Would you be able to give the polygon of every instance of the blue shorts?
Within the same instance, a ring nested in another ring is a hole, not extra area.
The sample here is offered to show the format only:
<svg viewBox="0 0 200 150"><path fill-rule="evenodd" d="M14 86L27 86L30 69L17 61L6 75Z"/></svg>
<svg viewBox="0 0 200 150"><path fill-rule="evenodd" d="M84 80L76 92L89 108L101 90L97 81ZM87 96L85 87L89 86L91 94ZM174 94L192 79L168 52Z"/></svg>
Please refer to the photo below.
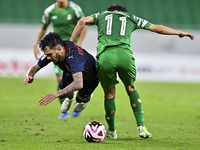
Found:
<svg viewBox="0 0 200 150"><path fill-rule="evenodd" d="M87 81L83 81L83 88L78 91L78 93L82 98L86 98L90 97L90 96L98 85L99 81L99 79L95 79L97 80ZM71 75L65 72L63 72L63 77L59 85L59 88L61 89L65 88L68 85L73 82L73 79Z"/></svg>

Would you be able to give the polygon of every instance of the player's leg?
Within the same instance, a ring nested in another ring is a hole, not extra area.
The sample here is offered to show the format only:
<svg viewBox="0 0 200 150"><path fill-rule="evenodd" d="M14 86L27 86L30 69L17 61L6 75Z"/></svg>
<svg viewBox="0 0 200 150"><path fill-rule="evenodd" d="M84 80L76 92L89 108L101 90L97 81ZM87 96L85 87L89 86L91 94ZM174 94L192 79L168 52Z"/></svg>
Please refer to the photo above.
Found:
<svg viewBox="0 0 200 150"><path fill-rule="evenodd" d="M125 88L129 97L131 106L132 109L135 117L139 132L139 136L145 138L151 137L151 135L146 129L144 126L144 117L142 105L142 102L137 90L136 91L135 82L134 84L136 77L136 71L134 61L134 59L131 52L126 52L128 53L123 53L123 55L119 53L119 54L121 57L120 58L123 63L119 63L117 66L119 74L120 79L121 79L125 86ZM139 131L141 130L145 131L143 132Z"/></svg>
<svg viewBox="0 0 200 150"><path fill-rule="evenodd" d="M113 139L117 139L116 127L115 120L116 107L115 104L115 86L118 82L116 78L115 58L115 54L113 48L107 48L105 52L102 53L97 61L98 65L97 70L98 68L98 74L102 88L104 89L104 101L105 117L106 120L108 125L107 136L109 138Z"/></svg>
<svg viewBox="0 0 200 150"><path fill-rule="evenodd" d="M61 105L61 111L62 113L60 117L59 115L59 118L64 119L69 118L69 111L68 111L70 107L73 100L76 99L76 95L73 91L66 99L65 97ZM59 88L62 89L64 88L74 80L72 78L68 73L64 72L63 75L63 77L61 81L60 80Z"/></svg>
<svg viewBox="0 0 200 150"><path fill-rule="evenodd" d="M75 101L76 97L77 91L74 92L72 92L67 98L66 97L61 106L61 112L64 113L68 112L69 114L68 110L69 111L70 108L73 101L74 99ZM72 99L69 98L70 96L71 98Z"/></svg>
<svg viewBox="0 0 200 150"><path fill-rule="evenodd" d="M138 128L139 136L142 138L151 138L152 136L150 132L149 133L147 129L144 125L144 116L143 112L142 103L141 99L137 90L136 91L135 83L130 86L125 86L127 92L130 99L130 103L133 111L134 113Z"/></svg>
<svg viewBox="0 0 200 150"><path fill-rule="evenodd" d="M116 130L115 117L116 110L115 99L115 87L114 87L110 89L104 89L105 98L104 105L105 111L106 113L105 118L108 125L107 137L111 139L117 139L117 134Z"/></svg>
<svg viewBox="0 0 200 150"><path fill-rule="evenodd" d="M88 84L84 83L83 88L78 91L76 98L76 103L73 110L75 113L82 112L80 111L84 110L87 104L91 99L93 91L95 90L98 85L99 81L98 79L93 81L92 81L89 83Z"/></svg>

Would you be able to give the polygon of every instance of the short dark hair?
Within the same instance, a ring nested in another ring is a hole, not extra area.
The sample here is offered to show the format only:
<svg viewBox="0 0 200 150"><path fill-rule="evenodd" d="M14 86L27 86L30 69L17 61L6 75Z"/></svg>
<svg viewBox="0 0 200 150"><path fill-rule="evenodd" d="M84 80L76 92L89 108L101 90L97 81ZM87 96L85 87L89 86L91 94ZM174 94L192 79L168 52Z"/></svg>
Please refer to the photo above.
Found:
<svg viewBox="0 0 200 150"><path fill-rule="evenodd" d="M47 46L49 46L49 48L55 50L55 46L59 44L62 46L63 46L63 42L60 36L58 36L60 35L54 32L51 32L46 35L44 37L39 43L39 46L43 52L45 50L43 49Z"/></svg>
<svg viewBox="0 0 200 150"><path fill-rule="evenodd" d="M114 4L110 5L107 9L107 11L112 11L116 10L126 12L128 12L127 8L123 6L120 4Z"/></svg>

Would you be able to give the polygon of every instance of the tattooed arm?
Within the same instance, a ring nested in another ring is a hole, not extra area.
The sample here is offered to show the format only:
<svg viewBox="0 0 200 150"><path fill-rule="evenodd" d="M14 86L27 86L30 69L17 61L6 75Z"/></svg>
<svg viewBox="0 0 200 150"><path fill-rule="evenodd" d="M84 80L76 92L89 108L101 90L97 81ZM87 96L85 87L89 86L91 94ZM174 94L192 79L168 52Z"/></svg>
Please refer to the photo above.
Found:
<svg viewBox="0 0 200 150"><path fill-rule="evenodd" d="M73 82L63 89L58 91L59 92L56 92L57 97L61 98L65 98L66 96L67 95L73 92L74 91L78 90L83 88L83 83L82 72L78 72L72 75L74 80Z"/></svg>
<svg viewBox="0 0 200 150"><path fill-rule="evenodd" d="M83 87L83 83L82 72L78 72L74 74L73 73L73 77L74 81L73 82L63 89L56 92L55 93L46 95L41 98L39 102L41 106L44 106L51 102L58 97L60 98L64 98L68 96L71 93L76 90L82 89Z"/></svg>
<svg viewBox="0 0 200 150"><path fill-rule="evenodd" d="M34 66L30 69L28 71L26 75L26 78L24 80L24 84L27 85L28 83L32 83L34 79L34 76L36 73L37 72L41 69L37 63L35 66Z"/></svg>

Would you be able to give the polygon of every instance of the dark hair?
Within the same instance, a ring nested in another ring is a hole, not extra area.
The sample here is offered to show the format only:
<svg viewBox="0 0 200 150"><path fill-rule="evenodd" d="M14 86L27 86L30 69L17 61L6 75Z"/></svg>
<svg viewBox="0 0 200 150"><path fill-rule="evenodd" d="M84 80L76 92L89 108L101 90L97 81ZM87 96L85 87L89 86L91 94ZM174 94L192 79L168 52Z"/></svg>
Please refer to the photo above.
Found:
<svg viewBox="0 0 200 150"><path fill-rule="evenodd" d="M128 12L127 8L123 6L120 4L114 4L110 5L107 9L107 11L112 11L116 10L126 12Z"/></svg>
<svg viewBox="0 0 200 150"><path fill-rule="evenodd" d="M51 32L46 35L44 37L39 43L39 46L43 52L45 50L43 49L47 46L49 46L49 48L55 50L55 46L59 44L62 46L63 46L63 42L59 35L60 34L58 34L54 32Z"/></svg>

